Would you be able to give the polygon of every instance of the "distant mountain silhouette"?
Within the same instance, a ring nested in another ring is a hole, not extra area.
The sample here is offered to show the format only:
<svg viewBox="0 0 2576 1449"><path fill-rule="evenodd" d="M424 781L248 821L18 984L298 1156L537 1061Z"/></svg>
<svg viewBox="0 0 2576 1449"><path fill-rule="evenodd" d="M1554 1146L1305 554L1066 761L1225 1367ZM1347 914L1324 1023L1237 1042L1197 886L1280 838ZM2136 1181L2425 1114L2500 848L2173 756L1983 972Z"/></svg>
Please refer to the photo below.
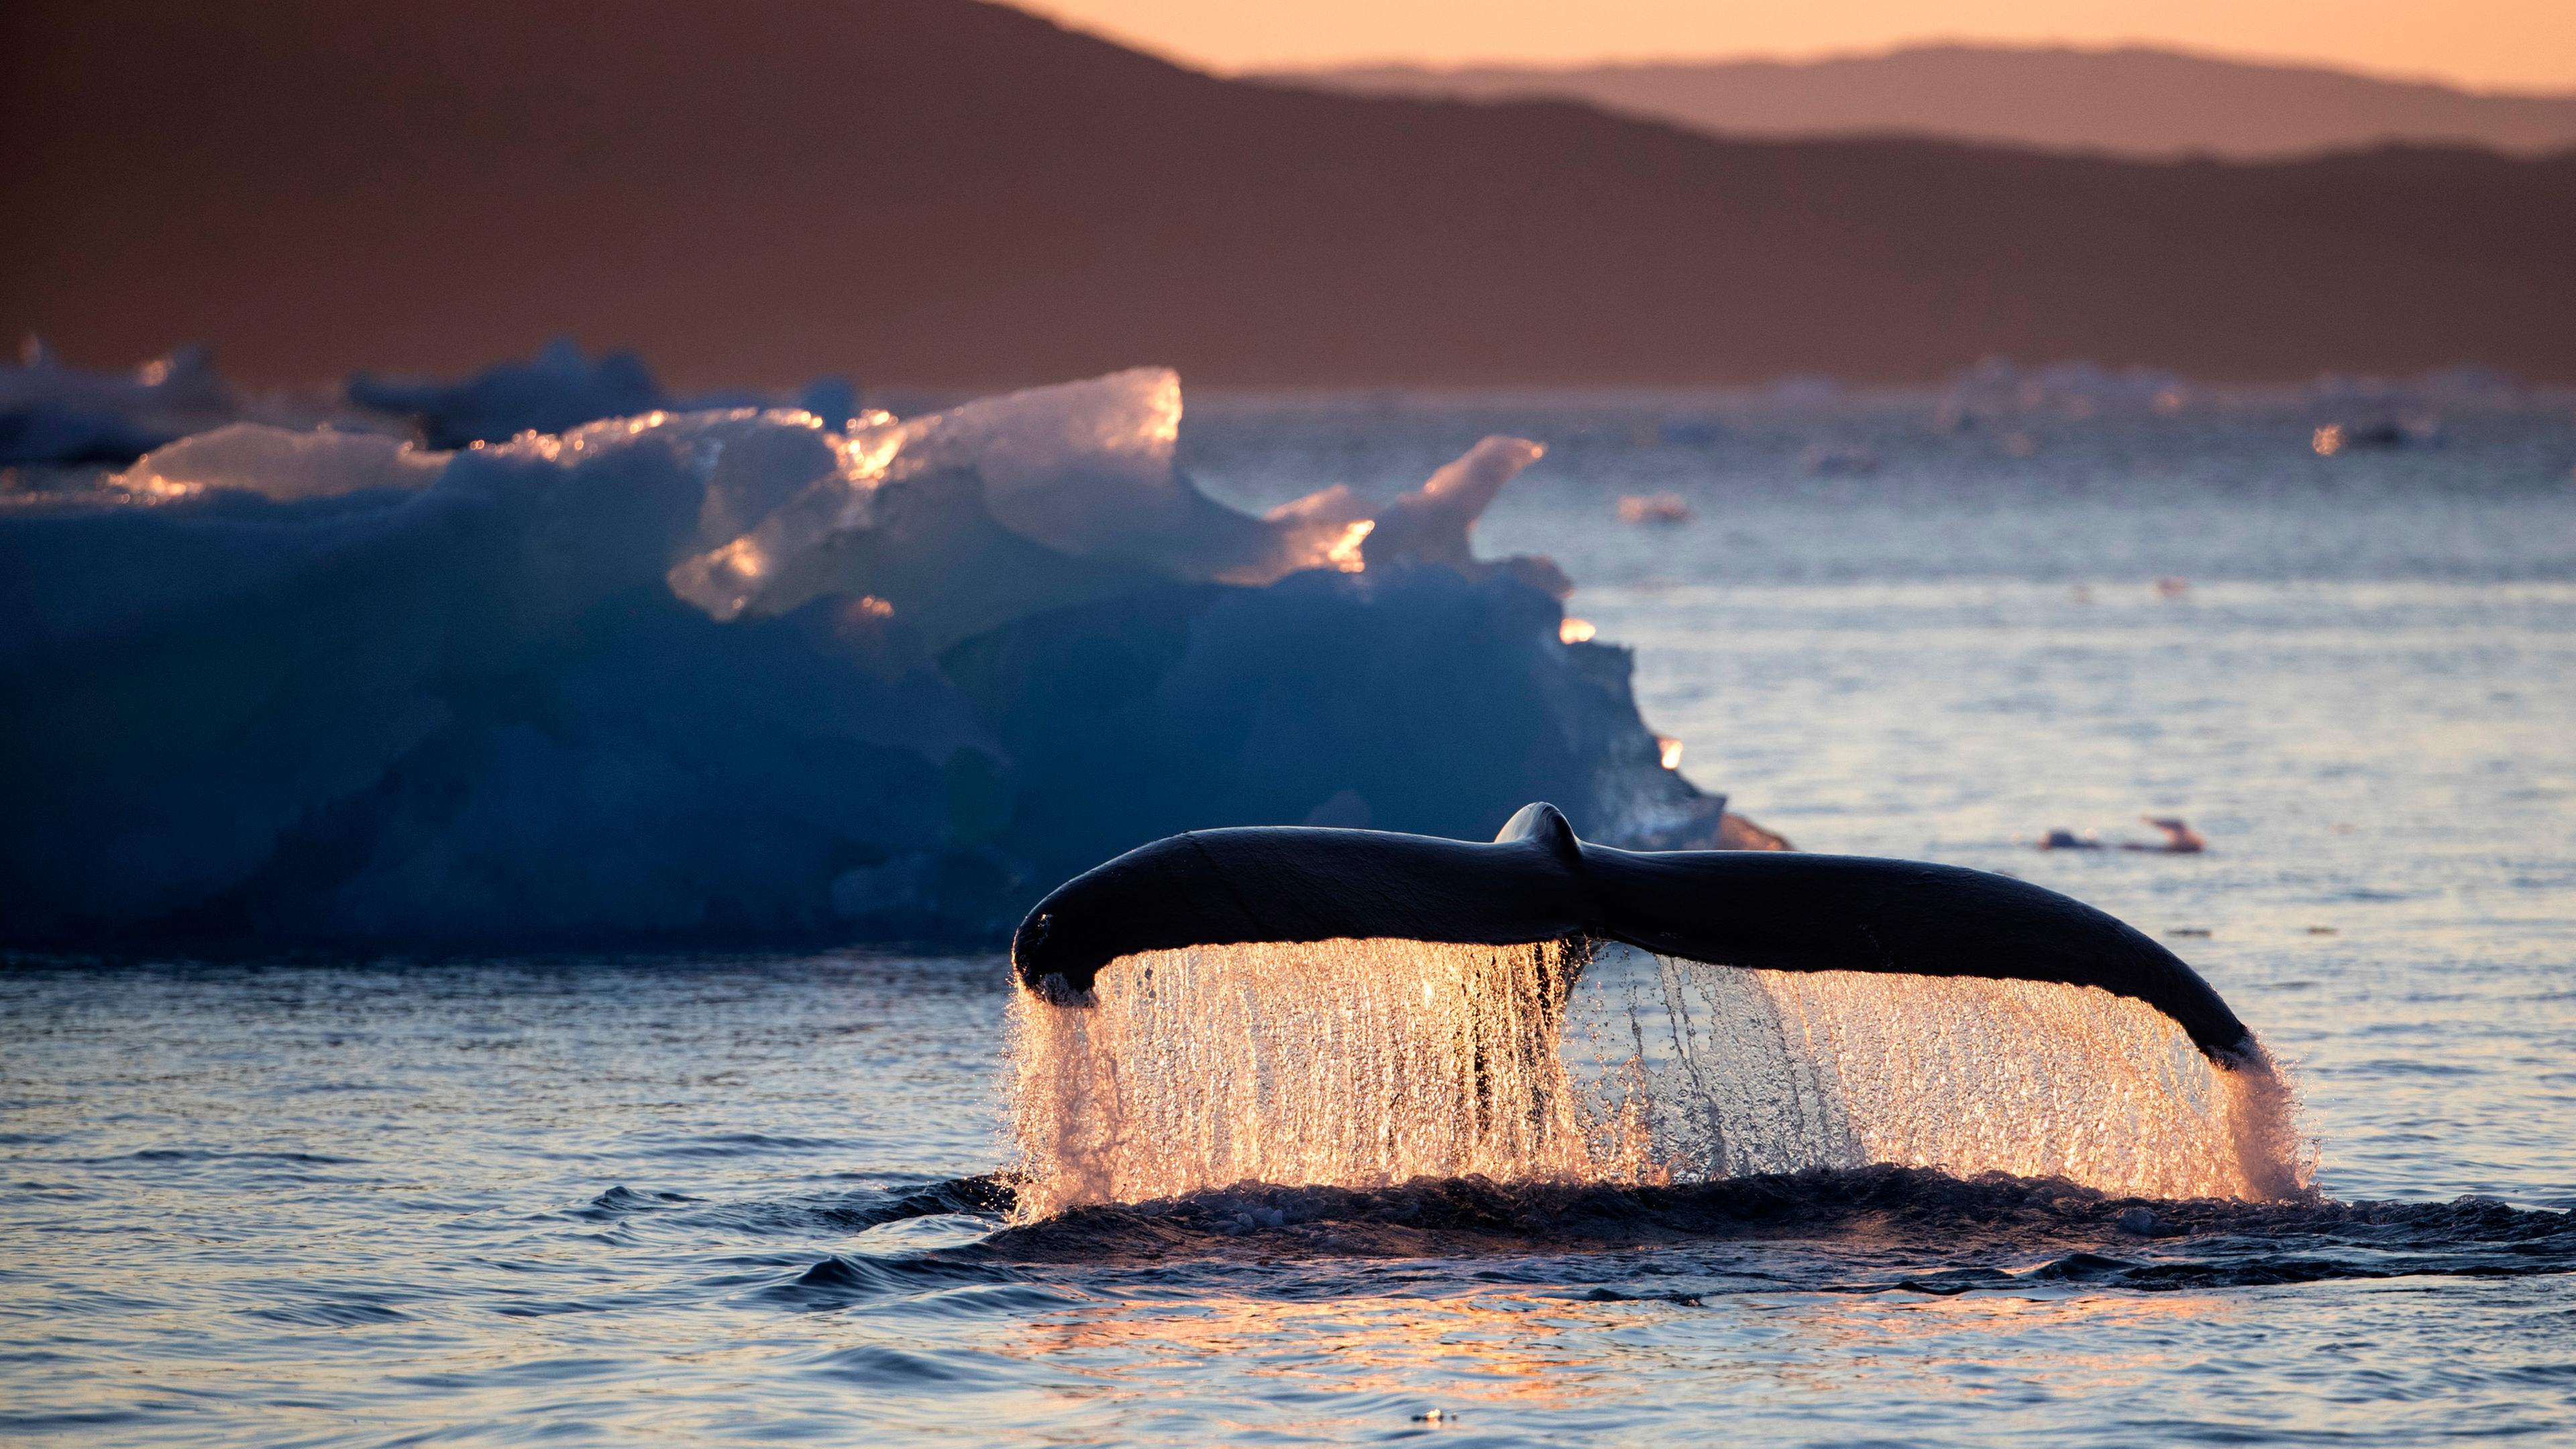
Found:
<svg viewBox="0 0 2576 1449"><path fill-rule="evenodd" d="M0 9L0 328L43 331L75 362L122 362L200 337L248 379L326 378L356 367L449 371L532 351L551 334L640 350L677 384L781 384L837 369L870 381L984 385L1170 362L1199 384L1737 383L1801 371L1890 380L1934 377L1990 354L2161 365L2216 379L2408 372L2465 360L2576 380L2576 155L2528 161L2468 150L2394 149L2284 165L2142 164L1912 140L1728 142L1562 102L1501 105L1361 97L1214 78L974 0L630 0L262 0L26 0Z"/></svg>
<svg viewBox="0 0 2576 1449"><path fill-rule="evenodd" d="M2331 69L2241 62L2148 48L2093 50L1937 45L1807 62L1735 61L1652 63L1561 69L1494 67L1448 70L1402 66L1354 67L1283 74L1282 79L1363 93L1475 98L1566 98L1722 135L1770 137L1909 134L1972 142L2164 159L2198 154L2240 160L2275 159L2403 142L2470 145L2530 156L2576 148L2576 94L2479 94L2434 84L2386 80Z"/></svg>

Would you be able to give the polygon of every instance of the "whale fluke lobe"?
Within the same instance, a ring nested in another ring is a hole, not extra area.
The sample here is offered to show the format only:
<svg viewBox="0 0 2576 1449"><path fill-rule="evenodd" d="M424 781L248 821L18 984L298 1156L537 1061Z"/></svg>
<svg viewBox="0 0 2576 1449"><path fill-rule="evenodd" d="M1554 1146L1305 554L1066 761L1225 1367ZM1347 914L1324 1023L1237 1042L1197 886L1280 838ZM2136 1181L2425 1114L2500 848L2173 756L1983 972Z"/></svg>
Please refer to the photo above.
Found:
<svg viewBox="0 0 2576 1449"><path fill-rule="evenodd" d="M2162 945L2103 911L2025 881L1966 868L1892 859L1750 851L1633 852L1580 841L1555 807L1535 802L1514 815L1491 844L1367 830L1308 827L1245 827L1186 832L1132 850L1058 887L1026 917L1011 947L1015 974L1026 988L1058 1003L1085 999L1101 969L1125 955L1198 946L1388 939L1495 946L1590 940L1622 942L1660 955L1765 971L1874 973L2087 985L2147 1004L2179 1025L2202 1053L2224 1068L2260 1060L2250 1032L2206 981Z"/></svg>

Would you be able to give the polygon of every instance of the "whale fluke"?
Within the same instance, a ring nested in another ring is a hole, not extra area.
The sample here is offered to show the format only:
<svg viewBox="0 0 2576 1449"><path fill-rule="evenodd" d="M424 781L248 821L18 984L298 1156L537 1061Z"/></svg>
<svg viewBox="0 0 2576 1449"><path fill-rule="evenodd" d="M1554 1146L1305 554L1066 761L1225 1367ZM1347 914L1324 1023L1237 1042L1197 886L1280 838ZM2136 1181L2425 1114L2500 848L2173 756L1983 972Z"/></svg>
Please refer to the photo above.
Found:
<svg viewBox="0 0 2576 1449"><path fill-rule="evenodd" d="M1297 826L1211 829L1172 836L1128 852L1062 885L1034 907L1013 938L1012 965L1024 987L1058 1001L1080 1001L1102 967L1130 953L1204 945L1386 938L1501 945L1572 939L1620 941L1654 953L1743 968L2015 979L2090 986L2147 1003L2176 1022L2212 1061L2231 1067L2260 1058L2248 1030L2213 989L2184 962L2143 933L2092 906L2018 879L1966 868L1883 858L1744 851L1632 852L1581 841L1555 806L1535 802L1515 814L1491 844L1380 831Z"/></svg>

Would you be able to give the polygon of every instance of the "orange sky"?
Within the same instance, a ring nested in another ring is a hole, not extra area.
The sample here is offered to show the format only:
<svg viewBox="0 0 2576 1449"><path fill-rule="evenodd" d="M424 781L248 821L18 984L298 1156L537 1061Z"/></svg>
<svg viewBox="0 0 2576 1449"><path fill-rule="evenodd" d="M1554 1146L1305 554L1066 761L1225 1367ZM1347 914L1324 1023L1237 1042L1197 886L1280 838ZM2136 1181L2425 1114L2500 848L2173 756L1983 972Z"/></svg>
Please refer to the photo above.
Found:
<svg viewBox="0 0 2576 1449"><path fill-rule="evenodd" d="M1804 4L1768 0L1026 0L1026 8L1186 61L1222 70L1385 58L1444 64L1481 61L1551 64L1610 58L1753 56L1805 57L1945 38L2025 44L2139 42L2250 57L2313 62L2385 74L2431 78L2480 89L2576 90L2576 0L1994 0L1817 0Z"/></svg>

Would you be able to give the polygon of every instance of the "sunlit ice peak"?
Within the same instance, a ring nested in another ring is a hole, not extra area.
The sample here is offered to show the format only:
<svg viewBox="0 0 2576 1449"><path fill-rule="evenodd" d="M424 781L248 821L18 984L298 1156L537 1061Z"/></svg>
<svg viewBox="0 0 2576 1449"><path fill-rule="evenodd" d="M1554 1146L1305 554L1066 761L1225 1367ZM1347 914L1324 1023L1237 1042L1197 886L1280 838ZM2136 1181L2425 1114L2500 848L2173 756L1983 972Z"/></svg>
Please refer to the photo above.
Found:
<svg viewBox="0 0 2576 1449"><path fill-rule="evenodd" d="M1171 368L1147 367L979 400L906 424L904 440L888 471L889 480L947 468L971 468L981 479L987 509L1001 525L1035 542L1076 556L1118 551L1137 537L1176 527L1196 499L1173 468L1182 408L1179 376Z"/></svg>
<svg viewBox="0 0 2576 1449"><path fill-rule="evenodd" d="M1660 765L1668 770L1678 770L1683 756L1684 742L1676 738L1658 735L1656 738L1659 750Z"/></svg>
<svg viewBox="0 0 2576 1449"><path fill-rule="evenodd" d="M1434 499L1474 499L1473 507L1479 514L1506 483L1546 454L1546 446L1534 440L1496 434L1483 440L1465 454L1435 472L1420 491Z"/></svg>
<svg viewBox="0 0 2576 1449"><path fill-rule="evenodd" d="M1180 375L1169 367L1140 367L1081 381L1039 387L974 401L906 423L899 446L901 469L972 464L998 494L1027 487L1037 476L1062 473L1070 466L1149 484L1168 484L1183 411Z"/></svg>
<svg viewBox="0 0 2576 1449"><path fill-rule="evenodd" d="M872 483L883 478L911 435L911 431L890 412L870 409L853 418L841 442L842 476L853 484Z"/></svg>
<svg viewBox="0 0 2576 1449"><path fill-rule="evenodd" d="M1374 520L1363 519L1351 523L1346 526L1339 540L1326 551L1325 559L1331 567L1345 573L1360 573L1365 567L1363 548L1366 539L1376 526Z"/></svg>
<svg viewBox="0 0 2576 1449"><path fill-rule="evenodd" d="M1597 632L1596 627L1589 621L1569 615L1561 619L1558 632L1560 641L1568 645L1586 642L1594 638Z"/></svg>
<svg viewBox="0 0 2576 1449"><path fill-rule="evenodd" d="M1376 513L1377 528L1366 552L1380 563L1402 557L1467 569L1475 567L1469 536L1478 518L1509 482L1546 452L1543 445L1527 439L1494 434L1436 471L1418 491L1395 499Z"/></svg>

